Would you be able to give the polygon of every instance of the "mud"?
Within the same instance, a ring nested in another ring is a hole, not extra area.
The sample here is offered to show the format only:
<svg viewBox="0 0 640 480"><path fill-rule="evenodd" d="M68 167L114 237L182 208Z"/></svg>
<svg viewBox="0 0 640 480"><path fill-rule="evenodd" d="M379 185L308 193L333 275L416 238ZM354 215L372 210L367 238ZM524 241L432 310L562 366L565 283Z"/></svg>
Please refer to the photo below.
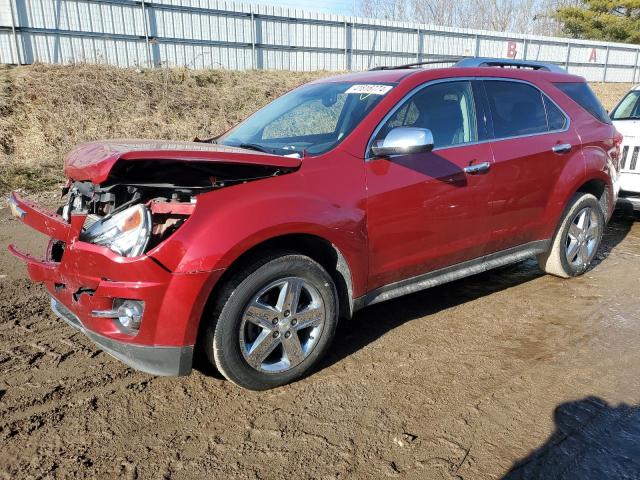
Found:
<svg viewBox="0 0 640 480"><path fill-rule="evenodd" d="M365 309L340 330L331 354L314 374L290 386L263 393L244 392L203 367L186 378L157 378L133 371L97 349L90 341L53 317L44 290L27 282L23 266L6 254L6 245L12 240L37 252L44 242L11 219L6 209L0 210L0 452L0 478L366 478L564 478L638 478L640 474L640 388L640 296L640 223L629 213L616 213L594 268L581 278L565 281L541 274L533 260Z"/></svg>

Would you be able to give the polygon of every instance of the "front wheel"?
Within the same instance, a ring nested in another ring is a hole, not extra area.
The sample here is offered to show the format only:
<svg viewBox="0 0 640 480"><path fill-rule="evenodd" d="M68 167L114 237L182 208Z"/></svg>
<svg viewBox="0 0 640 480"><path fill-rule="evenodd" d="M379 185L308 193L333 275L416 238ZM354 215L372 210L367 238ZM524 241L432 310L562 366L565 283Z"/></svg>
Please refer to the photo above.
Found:
<svg viewBox="0 0 640 480"><path fill-rule="evenodd" d="M330 276L318 263L307 257L293 253L281 252L252 262L229 281L222 290L212 322L207 328L205 336L205 349L209 358L226 378L242 387L254 390L262 390L276 387L290 382L302 376L323 356L333 337L337 326L337 295L335 286Z"/></svg>
<svg viewBox="0 0 640 480"><path fill-rule="evenodd" d="M593 259L602 240L605 224L605 218L601 206L594 195L583 193L577 193L571 200L559 227L552 241L551 249L547 252L538 256L539 266L546 272L564 278L574 277L582 274L587 270Z"/></svg>

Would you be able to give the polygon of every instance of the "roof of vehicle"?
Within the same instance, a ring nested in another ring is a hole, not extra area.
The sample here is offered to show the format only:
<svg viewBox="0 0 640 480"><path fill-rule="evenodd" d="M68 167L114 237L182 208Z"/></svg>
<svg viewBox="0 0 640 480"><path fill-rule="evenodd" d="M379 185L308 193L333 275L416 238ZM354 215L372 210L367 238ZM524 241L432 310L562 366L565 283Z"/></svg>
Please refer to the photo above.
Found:
<svg viewBox="0 0 640 480"><path fill-rule="evenodd" d="M440 68L419 68L422 63L429 64L439 61L431 61L396 67L378 67L368 71L344 74L317 80L313 83L336 82L371 83L398 83L406 78L420 76L423 81L433 80L452 77L490 77L511 78L524 80L543 79L554 82L584 82L585 78L567 73L561 68L555 65L536 62L529 62L500 59L482 58L467 58L450 67ZM636 89L640 89L639 85Z"/></svg>
<svg viewBox="0 0 640 480"><path fill-rule="evenodd" d="M454 77L487 77L510 78L524 80L543 79L554 82L584 82L585 78L571 74L513 68L485 67L449 67L445 68L412 68L392 70L382 70L368 71L338 75L317 80L312 83L337 82L374 83L397 83L409 77L413 78L419 76L425 81Z"/></svg>

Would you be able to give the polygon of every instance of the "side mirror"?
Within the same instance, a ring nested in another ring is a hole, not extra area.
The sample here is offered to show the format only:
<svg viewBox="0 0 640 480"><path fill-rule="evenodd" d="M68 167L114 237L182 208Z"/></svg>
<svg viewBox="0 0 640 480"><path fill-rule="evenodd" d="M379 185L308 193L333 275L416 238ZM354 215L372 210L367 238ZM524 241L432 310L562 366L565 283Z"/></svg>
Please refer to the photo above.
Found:
<svg viewBox="0 0 640 480"><path fill-rule="evenodd" d="M424 128L408 127L397 127L390 130L384 139L375 141L372 146L372 153L376 156L382 156L403 155L407 154L431 151L434 147L434 141L432 131Z"/></svg>

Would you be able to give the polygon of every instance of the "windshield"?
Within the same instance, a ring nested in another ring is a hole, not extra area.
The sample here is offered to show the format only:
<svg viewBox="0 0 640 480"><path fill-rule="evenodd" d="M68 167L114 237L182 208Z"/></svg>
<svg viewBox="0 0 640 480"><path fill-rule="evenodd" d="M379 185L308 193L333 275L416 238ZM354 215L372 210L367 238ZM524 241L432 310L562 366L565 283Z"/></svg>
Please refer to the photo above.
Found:
<svg viewBox="0 0 640 480"><path fill-rule="evenodd" d="M358 124L393 87L387 84L359 84L342 82L311 84L297 89L277 99L219 138L217 143L283 155L290 154L320 154L332 149L354 129Z"/></svg>
<svg viewBox="0 0 640 480"><path fill-rule="evenodd" d="M614 120L640 119L640 91L632 91L627 94L611 114L611 119Z"/></svg>

